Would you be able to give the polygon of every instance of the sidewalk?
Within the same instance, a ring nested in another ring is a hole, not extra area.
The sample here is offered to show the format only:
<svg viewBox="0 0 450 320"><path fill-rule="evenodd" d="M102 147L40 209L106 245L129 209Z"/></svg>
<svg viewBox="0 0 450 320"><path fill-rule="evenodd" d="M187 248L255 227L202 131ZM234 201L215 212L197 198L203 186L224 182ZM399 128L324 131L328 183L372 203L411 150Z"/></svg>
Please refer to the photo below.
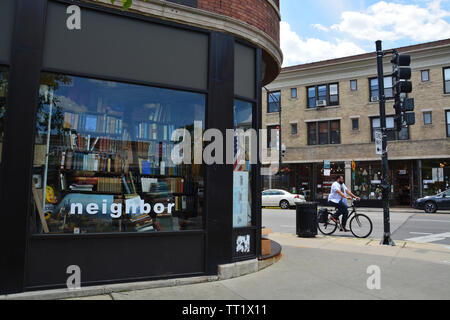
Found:
<svg viewBox="0 0 450 320"><path fill-rule="evenodd" d="M301 239L291 234L272 234L270 238L283 245L283 256L279 262L272 266L259 272L235 279L182 286L125 292L89 297L79 299L107 299L122 300L133 299L156 300L162 299L189 300L228 300L321 299L450 299L450 248L442 245L398 242L396 247L379 246L379 241L332 237L318 237L314 239ZM367 268L374 265L381 268L381 290L369 290L366 285L368 277Z"/></svg>

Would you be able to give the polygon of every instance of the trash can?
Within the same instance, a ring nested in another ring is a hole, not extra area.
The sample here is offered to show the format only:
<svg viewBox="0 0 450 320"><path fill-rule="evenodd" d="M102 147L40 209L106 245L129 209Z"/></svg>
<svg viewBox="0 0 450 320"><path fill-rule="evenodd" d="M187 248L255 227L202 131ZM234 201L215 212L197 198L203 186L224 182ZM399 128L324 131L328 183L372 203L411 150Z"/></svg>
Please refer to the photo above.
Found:
<svg viewBox="0 0 450 320"><path fill-rule="evenodd" d="M304 238L311 238L315 237L318 233L317 228L317 212L318 204L315 202L306 202L308 203L296 204L296 232L297 236Z"/></svg>

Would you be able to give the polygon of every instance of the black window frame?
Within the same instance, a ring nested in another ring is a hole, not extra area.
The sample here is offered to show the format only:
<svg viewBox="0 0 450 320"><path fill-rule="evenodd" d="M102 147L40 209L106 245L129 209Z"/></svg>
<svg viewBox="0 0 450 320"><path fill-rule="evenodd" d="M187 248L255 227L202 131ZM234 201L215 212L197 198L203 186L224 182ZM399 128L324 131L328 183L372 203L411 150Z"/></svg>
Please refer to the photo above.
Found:
<svg viewBox="0 0 450 320"><path fill-rule="evenodd" d="M446 79L445 76L446 69L447 71L448 69L450 74L450 67L444 67L443 70L443 86L444 94L450 94L450 79ZM446 88L447 90L447 83L448 85L449 90L447 92Z"/></svg>
<svg viewBox="0 0 450 320"><path fill-rule="evenodd" d="M423 69L425 70L421 70L421 82L429 82L430 80L430 69ZM424 77L424 73L426 73L428 77L425 81Z"/></svg>
<svg viewBox="0 0 450 320"><path fill-rule="evenodd" d="M274 90L276 91L271 91L267 92L267 113L279 113L281 109L281 90ZM272 101L271 103L271 97L274 96L276 97L277 94L279 94L278 101ZM271 106L275 104L276 105L277 103L278 107L276 111L271 111Z"/></svg>
<svg viewBox="0 0 450 320"><path fill-rule="evenodd" d="M407 129L407 139L400 139L400 132L399 132L393 128L387 128L389 129L393 129L387 131L388 141L410 141L411 139L410 132L410 128L409 126L405 128L402 130ZM373 120L378 119L380 119L379 115L374 117L370 117L371 140L371 142L375 142L374 129L376 129L373 125ZM394 118L394 115L387 115L386 118ZM394 125L395 127L395 123L394 121Z"/></svg>
<svg viewBox="0 0 450 320"><path fill-rule="evenodd" d="M351 118L352 126L352 131L358 131L360 130L359 123L359 118ZM356 122L356 128L355 125L355 120Z"/></svg>
<svg viewBox="0 0 450 320"><path fill-rule="evenodd" d="M298 135L298 123L292 123L290 124L291 126L291 135Z"/></svg>
<svg viewBox="0 0 450 320"><path fill-rule="evenodd" d="M432 125L433 123L432 111L426 111L424 112L423 113L423 121L424 125ZM426 121L426 115L430 115L430 121L428 124Z"/></svg>
<svg viewBox="0 0 450 320"><path fill-rule="evenodd" d="M446 110L445 114L445 118L446 128L447 137L450 138L450 110Z"/></svg>
<svg viewBox="0 0 450 320"><path fill-rule="evenodd" d="M307 141L309 146L332 145L338 145L342 144L341 129L341 119L334 119L336 120L313 121L307 123ZM327 139L327 143L321 143L320 138L320 125L324 123L328 124L327 125L327 133L328 137ZM333 133L332 129L332 125L333 121L338 123L338 143L333 143L332 134ZM314 136L311 136L311 131L314 131ZM314 125L315 129L311 130ZM312 138L314 138L314 143Z"/></svg>
<svg viewBox="0 0 450 320"><path fill-rule="evenodd" d="M352 79L354 80L350 80L350 91L354 92L357 91L358 91L358 80L356 79ZM353 86L351 85L355 84L355 88L353 90Z"/></svg>
<svg viewBox="0 0 450 320"><path fill-rule="evenodd" d="M369 102L378 102L371 99L376 96L373 95L374 89L373 91L372 81L379 79L376 77L371 77L373 78L369 78ZM391 100L394 99L393 89L393 85L392 87L386 87L386 84L384 88L385 92L385 96L387 100ZM389 89L392 91L392 96L390 96L386 95L386 90ZM392 79L392 85L393 83L393 77L389 75L383 77L385 81L387 77ZM378 100L380 97L379 92L379 88L377 89L378 91ZM377 82L377 86L378 88L378 84ZM386 81L383 82L386 83Z"/></svg>
<svg viewBox="0 0 450 320"><path fill-rule="evenodd" d="M306 87L307 103L307 109L314 109L318 108L317 105L317 101L320 100L326 100L326 107L335 106L339 106L340 100L340 89L339 82L330 82L330 83L311 86ZM319 99L319 88L326 86L326 95L325 99ZM310 89L311 89L314 88L315 96L314 105L311 105ZM331 95L330 92L330 87L336 85L337 87L337 95ZM337 100L336 102L332 102L331 100L331 96L337 96Z"/></svg>
<svg viewBox="0 0 450 320"><path fill-rule="evenodd" d="M292 88L290 89L291 95L291 99L297 99L298 97L298 92L297 88ZM295 95L293 94L295 91Z"/></svg>

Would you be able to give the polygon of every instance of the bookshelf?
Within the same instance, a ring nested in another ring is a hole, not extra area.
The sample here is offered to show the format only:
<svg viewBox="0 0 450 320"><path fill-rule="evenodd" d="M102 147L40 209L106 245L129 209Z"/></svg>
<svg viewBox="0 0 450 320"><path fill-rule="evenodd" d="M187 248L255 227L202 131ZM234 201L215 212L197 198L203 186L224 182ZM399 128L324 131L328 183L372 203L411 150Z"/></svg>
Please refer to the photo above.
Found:
<svg viewBox="0 0 450 320"><path fill-rule="evenodd" d="M53 186L60 202L67 202L70 197L78 195L113 196L114 202L123 203L123 213L116 231L139 232L156 231L155 220L164 231L180 230L185 225L193 224L188 220L201 216L202 200L198 195L203 184L200 166L174 165L171 161L171 153L175 143L170 140L173 131L180 127L166 118L160 110L146 117L149 121L142 121L141 117L134 116L130 113L119 116L91 112L87 113L63 112L63 128L56 133L53 131L50 137L49 152L52 156L50 163L49 184ZM125 213L125 202L136 196L153 206L154 203L163 203L166 207L165 212L157 215L133 217ZM167 212L168 203L175 204L172 213ZM87 232L96 232L95 228Z"/></svg>

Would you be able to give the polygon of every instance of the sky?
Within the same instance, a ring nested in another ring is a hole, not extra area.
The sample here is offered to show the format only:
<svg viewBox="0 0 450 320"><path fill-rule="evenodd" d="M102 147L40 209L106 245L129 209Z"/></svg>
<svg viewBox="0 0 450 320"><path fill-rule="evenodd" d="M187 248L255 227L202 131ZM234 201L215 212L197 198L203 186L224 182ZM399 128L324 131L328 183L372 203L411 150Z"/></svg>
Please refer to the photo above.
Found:
<svg viewBox="0 0 450 320"><path fill-rule="evenodd" d="M283 67L375 51L375 40L382 40L385 49L450 38L450 0L303 0L280 0L282 20L281 25L281 46L284 56Z"/></svg>

